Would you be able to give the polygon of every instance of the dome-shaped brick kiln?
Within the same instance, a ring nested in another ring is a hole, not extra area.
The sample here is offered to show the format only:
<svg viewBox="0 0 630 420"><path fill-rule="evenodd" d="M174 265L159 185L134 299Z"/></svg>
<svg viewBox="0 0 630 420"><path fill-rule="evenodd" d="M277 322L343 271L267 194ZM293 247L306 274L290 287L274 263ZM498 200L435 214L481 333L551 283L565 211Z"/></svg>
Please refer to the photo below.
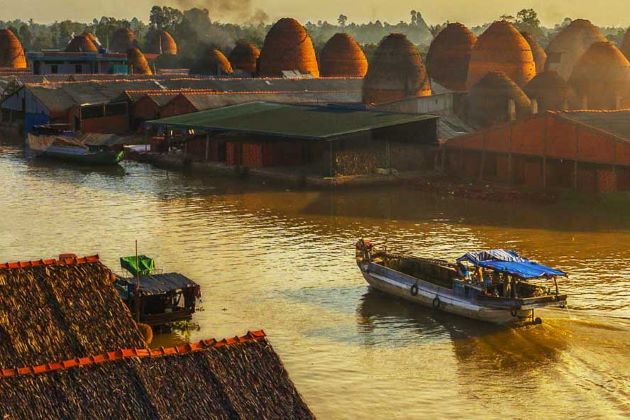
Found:
<svg viewBox="0 0 630 420"><path fill-rule="evenodd" d="M127 51L128 58L129 74L145 75L152 75L153 73L145 56L138 48L132 48Z"/></svg>
<svg viewBox="0 0 630 420"><path fill-rule="evenodd" d="M469 67L467 83L469 89L490 72L503 72L519 86L525 86L536 74L536 66L531 48L527 41L512 24L506 21L497 21L492 24L478 39L472 51Z"/></svg>
<svg viewBox="0 0 630 420"><path fill-rule="evenodd" d="M17 68L27 68L27 63L23 47L20 41L10 29L2 29L0 32L0 67Z"/></svg>
<svg viewBox="0 0 630 420"><path fill-rule="evenodd" d="M162 30L151 32L149 37L147 51L154 54L177 55L177 45L174 39L169 32Z"/></svg>
<svg viewBox="0 0 630 420"><path fill-rule="evenodd" d="M522 89L503 72L493 72L488 73L477 83L469 90L467 101L467 113L470 123L479 127L486 127L501 123L506 122L511 120L510 109L510 101L514 104L514 117L520 118L531 114L531 102Z"/></svg>
<svg viewBox="0 0 630 420"><path fill-rule="evenodd" d="M239 42L232 50L229 56L229 62L234 70L240 70L254 75L257 71L257 63L260 55L260 51L257 46L251 43Z"/></svg>
<svg viewBox="0 0 630 420"><path fill-rule="evenodd" d="M68 44L65 49L65 52L98 52L98 48L91 39L84 35L78 35L73 38Z"/></svg>
<svg viewBox="0 0 630 420"><path fill-rule="evenodd" d="M630 27L626 32L623 38L620 48L623 54L630 60Z"/></svg>
<svg viewBox="0 0 630 420"><path fill-rule="evenodd" d="M551 70L540 73L525 86L524 91L531 100L537 101L539 111L548 111L565 110L570 109L575 106L576 98L575 94L567 82L555 71Z"/></svg>
<svg viewBox="0 0 630 420"><path fill-rule="evenodd" d="M110 43L109 50L114 53L127 53L131 49L137 47L137 43L135 35L131 29L127 28L118 28L113 34Z"/></svg>
<svg viewBox="0 0 630 420"><path fill-rule="evenodd" d="M306 30L297 20L290 18L283 18L274 24L266 36L260 56L258 69L260 76L267 77L282 77L282 71L297 70L304 74L310 74L315 77L319 77L319 70L315 52L312 41Z"/></svg>
<svg viewBox="0 0 630 420"><path fill-rule="evenodd" d="M568 84L573 88L578 96L580 108L593 109L617 109L630 103L630 62L615 45L609 42L597 42L593 43L576 63Z"/></svg>
<svg viewBox="0 0 630 420"><path fill-rule="evenodd" d="M321 51L319 58L320 68L320 76L325 77L364 77L368 69L368 64L367 59L362 49L353 37L345 33L337 33L327 42Z"/></svg>
<svg viewBox="0 0 630 420"><path fill-rule="evenodd" d="M573 21L566 27L559 32L550 42L546 51L548 56L546 66L546 70L554 70L567 81L570 77L576 62L593 43L606 41L605 37L600 30L589 21L582 19L578 19Z"/></svg>
<svg viewBox="0 0 630 420"><path fill-rule="evenodd" d="M460 23L449 23L436 37L431 44L427 56L427 69L431 78L446 88L459 91L466 90L466 83L470 58L473 47L477 40L476 36L465 26Z"/></svg>
<svg viewBox="0 0 630 420"><path fill-rule="evenodd" d="M528 32L521 32L522 35L526 40L530 46L533 56L536 67L536 73L540 74L544 72L547 59L547 55L545 51L542 47L538 42L534 35Z"/></svg>
<svg viewBox="0 0 630 420"><path fill-rule="evenodd" d="M363 102L369 104L375 104L391 102L413 96L431 96L431 85L429 77L419 52L415 46L402 34L390 34L381 41L369 66L363 85Z"/></svg>

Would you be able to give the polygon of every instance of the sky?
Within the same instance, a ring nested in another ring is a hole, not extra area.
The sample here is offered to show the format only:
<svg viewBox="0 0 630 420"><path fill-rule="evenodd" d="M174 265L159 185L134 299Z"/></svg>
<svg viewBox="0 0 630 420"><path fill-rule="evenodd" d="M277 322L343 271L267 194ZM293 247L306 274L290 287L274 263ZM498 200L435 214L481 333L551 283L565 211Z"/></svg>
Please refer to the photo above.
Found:
<svg viewBox="0 0 630 420"><path fill-rule="evenodd" d="M36 21L46 23L54 21L68 19L86 22L103 15L124 18L136 17L148 22L148 12L153 4L167 5L180 8L199 6L208 8L215 20L230 21L241 24L244 15L253 14L257 8L264 10L272 21L285 16L295 17L303 22L325 20L332 22L342 13L355 22L364 22L377 19L394 23L402 20L409 21L409 11L413 9L420 11L429 24L458 21L470 26L491 21L503 14L515 14L519 9L530 8L537 10L543 24L553 26L565 17L590 19L594 24L602 26L630 26L630 0L624 0L450 0L174 0L107 0L103 1L75 0L0 0L0 21L18 18L25 20L32 18ZM226 3L239 8L238 12L224 12Z"/></svg>

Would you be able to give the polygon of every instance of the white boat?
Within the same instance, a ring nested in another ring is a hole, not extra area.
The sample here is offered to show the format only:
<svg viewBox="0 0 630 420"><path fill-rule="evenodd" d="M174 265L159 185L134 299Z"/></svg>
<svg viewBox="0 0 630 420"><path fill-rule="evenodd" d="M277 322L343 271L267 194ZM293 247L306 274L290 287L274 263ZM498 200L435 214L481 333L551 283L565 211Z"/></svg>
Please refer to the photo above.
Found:
<svg viewBox="0 0 630 420"><path fill-rule="evenodd" d="M534 309L546 307L565 307L567 296L559 293L556 278L566 273L523 258L513 251L503 250L492 250L467 253L452 263L442 260L422 258L389 253L375 249L369 241L361 239L356 243L356 261L365 279L375 289L437 310L477 320L504 325L543 322L540 318L535 318Z"/></svg>

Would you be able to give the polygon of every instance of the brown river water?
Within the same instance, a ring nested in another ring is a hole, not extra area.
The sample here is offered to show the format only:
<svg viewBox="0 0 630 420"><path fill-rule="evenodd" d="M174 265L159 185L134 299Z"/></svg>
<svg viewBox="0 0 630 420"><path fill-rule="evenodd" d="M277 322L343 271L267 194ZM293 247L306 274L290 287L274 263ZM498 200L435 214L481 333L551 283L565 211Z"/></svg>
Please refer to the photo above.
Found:
<svg viewBox="0 0 630 420"><path fill-rule="evenodd" d="M240 334L250 329L264 329L310 407L319 418L419 418L423 417L510 418L554 417L619 418L630 416L630 213L607 213L582 206L503 204L434 197L401 188L342 191L301 191L250 181L175 173L127 162L122 169L92 171L48 162L28 161L17 146L0 146L0 260L32 259L70 251L80 254L99 253L106 264L118 270L118 256L134 254L134 241L139 240L140 252L155 257L160 268L183 273L202 284L203 310L195 314L196 330L156 338L158 344ZM514 329L503 329L441 314L369 290L354 262L354 241L360 236L419 255L452 259L467 251L495 247L509 248L570 273L560 284L569 295L569 309L537 312L544 324Z"/></svg>

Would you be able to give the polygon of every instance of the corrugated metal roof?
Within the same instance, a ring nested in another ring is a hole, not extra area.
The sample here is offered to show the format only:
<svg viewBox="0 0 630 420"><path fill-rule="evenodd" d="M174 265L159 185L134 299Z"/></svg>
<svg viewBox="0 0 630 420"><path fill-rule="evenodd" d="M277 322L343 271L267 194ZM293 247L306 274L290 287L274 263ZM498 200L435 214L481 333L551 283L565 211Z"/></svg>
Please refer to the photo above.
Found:
<svg viewBox="0 0 630 420"><path fill-rule="evenodd" d="M447 140L452 138L457 137L470 133L474 130L457 117L453 115L449 115L447 116L440 116L440 119L438 123L438 136L440 140Z"/></svg>
<svg viewBox="0 0 630 420"><path fill-rule="evenodd" d="M263 102L250 103L197 112L148 122L149 125L196 129L221 130L306 139L325 140L340 136L393 126L429 120L436 120L436 116L426 115L389 113L338 107L291 105Z"/></svg>
<svg viewBox="0 0 630 420"><path fill-rule="evenodd" d="M617 110L613 111L572 111L560 112L557 114L564 118L578 122L585 125L590 126L609 133L624 139L630 140L630 110Z"/></svg>
<svg viewBox="0 0 630 420"><path fill-rule="evenodd" d="M181 274L177 273L165 273L163 274L155 274L140 277L140 290L143 295L151 295L160 294L181 289L194 288L198 286L195 282ZM137 281L134 277L129 279L120 279L132 285Z"/></svg>
<svg viewBox="0 0 630 420"><path fill-rule="evenodd" d="M274 102L292 104L348 104L361 102L361 92L355 94L342 91L337 92L259 92L211 94L183 93L183 96L199 111L246 103L254 101Z"/></svg>

